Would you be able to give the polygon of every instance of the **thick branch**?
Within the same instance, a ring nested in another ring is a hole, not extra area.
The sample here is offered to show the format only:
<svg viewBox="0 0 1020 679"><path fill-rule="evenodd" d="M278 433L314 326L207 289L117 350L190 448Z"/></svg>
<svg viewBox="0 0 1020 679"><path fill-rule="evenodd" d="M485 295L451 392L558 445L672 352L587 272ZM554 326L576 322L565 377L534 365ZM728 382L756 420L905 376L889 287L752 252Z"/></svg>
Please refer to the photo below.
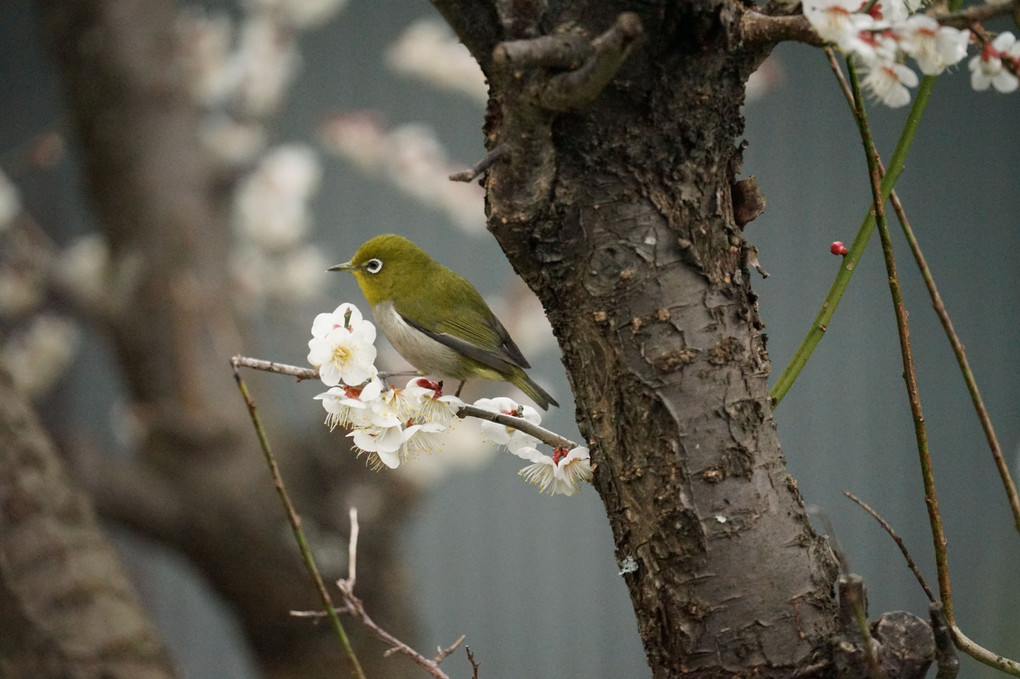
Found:
<svg viewBox="0 0 1020 679"><path fill-rule="evenodd" d="M741 37L744 45L749 48L769 47L784 41L795 41L818 47L825 46L825 42L817 33L804 15L800 14L787 16L772 16L759 13L755 11L746 11L741 18L740 27Z"/></svg>
<svg viewBox="0 0 1020 679"><path fill-rule="evenodd" d="M565 111L574 110L587 106L597 97L616 74L633 45L643 32L641 22L636 14L627 12L619 15L615 24L591 43L592 53L579 68L551 77L538 93L538 100L543 107L555 111Z"/></svg>

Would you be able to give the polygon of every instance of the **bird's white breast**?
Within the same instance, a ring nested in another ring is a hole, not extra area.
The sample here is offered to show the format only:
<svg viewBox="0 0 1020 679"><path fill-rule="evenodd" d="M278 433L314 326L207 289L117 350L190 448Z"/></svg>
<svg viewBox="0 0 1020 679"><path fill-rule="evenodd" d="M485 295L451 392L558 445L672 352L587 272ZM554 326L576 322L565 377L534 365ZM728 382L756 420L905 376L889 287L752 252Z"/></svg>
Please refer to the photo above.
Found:
<svg viewBox="0 0 1020 679"><path fill-rule="evenodd" d="M408 324L396 311L392 303L388 301L374 305L372 311L376 324L400 355L417 369L425 374L448 377L462 380L468 376L461 365L463 360L457 352Z"/></svg>

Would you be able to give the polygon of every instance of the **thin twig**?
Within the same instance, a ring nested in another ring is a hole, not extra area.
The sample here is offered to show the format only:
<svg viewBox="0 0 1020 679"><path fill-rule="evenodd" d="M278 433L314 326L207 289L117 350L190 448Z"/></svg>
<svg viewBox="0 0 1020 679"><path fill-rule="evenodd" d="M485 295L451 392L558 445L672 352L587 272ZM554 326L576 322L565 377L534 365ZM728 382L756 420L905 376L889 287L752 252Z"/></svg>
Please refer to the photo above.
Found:
<svg viewBox="0 0 1020 679"><path fill-rule="evenodd" d="M348 565L348 577L346 580L346 586L353 592L356 580L357 544L358 541L359 527L356 508L352 507L349 512L350 520L349 556Z"/></svg>
<svg viewBox="0 0 1020 679"><path fill-rule="evenodd" d="M897 326L904 369L903 373L914 427L925 495L925 503L928 513L934 548L940 595L947 620L952 624L954 620L947 551L947 544L940 514L926 429L916 376L909 333L909 324L899 283L891 241L885 214L878 155L871 133L856 70L851 57L847 62L856 109L858 125L865 150L871 183L875 217L880 236Z"/></svg>
<svg viewBox="0 0 1020 679"><path fill-rule="evenodd" d="M231 362L236 383L247 407L275 486L288 518L306 568L312 578L331 624L340 642L351 670L358 679L365 679L364 673L351 645L316 565L302 528L300 519L286 489L275 458L257 412L254 401L240 375L239 369L241 365L235 357Z"/></svg>
<svg viewBox="0 0 1020 679"><path fill-rule="evenodd" d="M1015 526L1020 532L1020 495L1010 473L1008 463L1006 462L989 414L985 406L973 372L969 364L963 344L957 334L935 283L933 276L897 195L894 191L891 195L891 201L931 299L934 308L949 340L989 446L1014 517Z"/></svg>
<svg viewBox="0 0 1020 679"><path fill-rule="evenodd" d="M353 592L358 535L357 512L352 507L351 514L351 528L348 548L350 557L348 578L340 580L337 584L344 606L345 611L360 621L370 632L391 647L384 653L384 657L397 653L403 653L437 679L450 679L439 667L442 660L465 639L462 635L447 652L441 650L436 660L430 660L378 625L366 612L362 602ZM301 612L306 616L315 615L316 612Z"/></svg>
<svg viewBox="0 0 1020 679"><path fill-rule="evenodd" d="M842 92L852 113L856 116L856 106L851 88L845 77L832 47L826 46L824 50L831 69L836 78Z"/></svg>
<svg viewBox="0 0 1020 679"><path fill-rule="evenodd" d="M469 661L472 666L472 679L478 679L479 674L478 674L480 665L475 659L473 652L471 651L470 647L465 646L467 657Z"/></svg>
<svg viewBox="0 0 1020 679"><path fill-rule="evenodd" d="M909 339L909 327L896 272L889 231L884 217L882 172L878 153L871 136L858 78L851 58L847 62L854 97L856 114L868 162L874 204L875 220L881 237L891 293L893 298L904 364L904 374L915 430L925 492L925 500L932 532L941 603L957 647L980 662L1015 676L1020 676L1020 663L992 652L969 639L956 624L953 613L946 542L939 511L930 456Z"/></svg>
<svg viewBox="0 0 1020 679"><path fill-rule="evenodd" d="M1001 671L1014 676L1020 676L1020 663L988 650L971 640L954 624L949 624L956 647L980 662Z"/></svg>
<svg viewBox="0 0 1020 679"><path fill-rule="evenodd" d="M449 175L450 181L463 182L470 182L479 176L496 162L510 153L510 145L505 141L499 144L490 151L477 163L467 170L462 171Z"/></svg>
<svg viewBox="0 0 1020 679"><path fill-rule="evenodd" d="M908 566L931 602L937 603L937 600L912 558L907 549L904 542L889 524L872 508L850 492L844 491L844 495L857 504L874 518L896 543L906 561Z"/></svg>
<svg viewBox="0 0 1020 679"><path fill-rule="evenodd" d="M252 369L286 375L294 377L300 381L312 379L318 379L319 375L318 371L314 369L301 367L238 355L233 357L232 363L235 367L244 367Z"/></svg>
<svg viewBox="0 0 1020 679"><path fill-rule="evenodd" d="M510 427L529 435L533 436L543 443L554 448L562 447L569 450L575 448L578 444L556 433L518 417L490 411L471 405L463 405L457 412L457 417L473 417Z"/></svg>
<svg viewBox="0 0 1020 679"><path fill-rule="evenodd" d="M1020 0L1015 0L1011 2L997 3L991 2L975 5L965 9L943 14L936 13L932 15L940 24L960 28L968 27L981 22L1020 11Z"/></svg>
<svg viewBox="0 0 1020 679"><path fill-rule="evenodd" d="M466 639L466 635L462 634L455 642L446 648L441 648L437 649L437 654L433 660L437 664L441 663L447 657L455 651Z"/></svg>

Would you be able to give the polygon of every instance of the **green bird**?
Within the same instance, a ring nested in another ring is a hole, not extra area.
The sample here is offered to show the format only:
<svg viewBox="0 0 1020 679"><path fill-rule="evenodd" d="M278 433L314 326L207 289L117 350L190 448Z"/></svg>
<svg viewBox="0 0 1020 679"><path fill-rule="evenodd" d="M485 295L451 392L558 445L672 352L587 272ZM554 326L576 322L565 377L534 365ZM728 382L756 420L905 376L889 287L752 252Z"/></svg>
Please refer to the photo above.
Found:
<svg viewBox="0 0 1020 679"><path fill-rule="evenodd" d="M475 377L508 382L518 387L543 409L559 403L524 372L530 365L506 330L471 283L438 262L417 245L398 235L387 234L377 236L363 244L350 261L331 267L329 271L345 271L353 274L370 306L377 325L397 351L420 372L460 380L457 395L468 378Z"/></svg>

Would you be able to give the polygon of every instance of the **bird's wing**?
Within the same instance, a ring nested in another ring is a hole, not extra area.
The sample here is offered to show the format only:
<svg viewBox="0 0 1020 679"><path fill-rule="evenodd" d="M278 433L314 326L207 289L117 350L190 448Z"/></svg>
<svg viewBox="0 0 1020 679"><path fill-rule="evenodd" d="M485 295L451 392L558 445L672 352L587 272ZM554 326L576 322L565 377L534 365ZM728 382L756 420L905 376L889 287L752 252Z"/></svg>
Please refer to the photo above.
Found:
<svg viewBox="0 0 1020 679"><path fill-rule="evenodd" d="M431 328L425 326L402 314L401 316L405 322L437 341L500 372L506 372L514 365L523 368L531 367L500 322L492 315L491 323L468 323L461 319L441 321Z"/></svg>

